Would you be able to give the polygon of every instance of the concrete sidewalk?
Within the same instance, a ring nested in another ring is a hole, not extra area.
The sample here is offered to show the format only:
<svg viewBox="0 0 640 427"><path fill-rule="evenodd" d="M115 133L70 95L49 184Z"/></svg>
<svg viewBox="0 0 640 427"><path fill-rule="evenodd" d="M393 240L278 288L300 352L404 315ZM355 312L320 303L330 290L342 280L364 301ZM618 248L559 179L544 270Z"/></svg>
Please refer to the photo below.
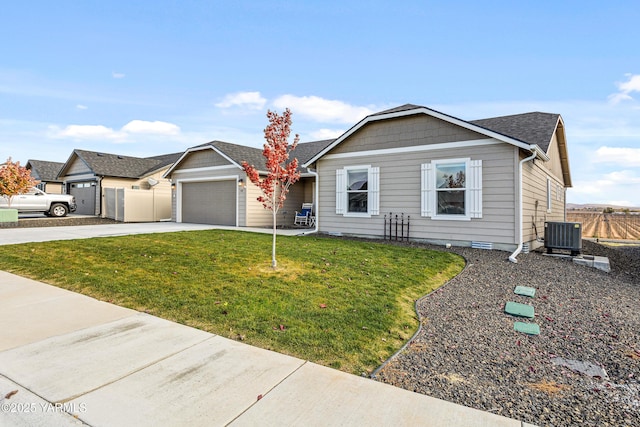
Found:
<svg viewBox="0 0 640 427"><path fill-rule="evenodd" d="M316 426L343 425L499 426L523 427L524 423L419 394L280 354L254 347L179 324L96 300L89 297L0 271L0 425L5 426L185 426L252 425L281 426L305 425ZM74 238L92 237L76 231L66 233ZM108 234L104 225L96 234ZM9 399L4 397L17 390Z"/></svg>
<svg viewBox="0 0 640 427"><path fill-rule="evenodd" d="M152 223L121 223L97 225L66 226L52 227L10 228L0 228L0 245L61 240L81 239L99 237L107 237L137 234L158 233L215 229L233 230L271 234L273 229L267 228L237 227L200 224L168 222L156 222ZM309 233L312 229L301 228L299 229L277 229L277 235L297 235Z"/></svg>

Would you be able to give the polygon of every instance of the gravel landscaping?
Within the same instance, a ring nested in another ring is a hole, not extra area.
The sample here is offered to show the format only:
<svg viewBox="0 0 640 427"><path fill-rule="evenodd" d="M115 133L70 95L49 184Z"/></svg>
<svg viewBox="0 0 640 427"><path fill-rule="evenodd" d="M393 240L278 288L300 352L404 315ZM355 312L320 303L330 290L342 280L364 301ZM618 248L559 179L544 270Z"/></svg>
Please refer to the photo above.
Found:
<svg viewBox="0 0 640 427"><path fill-rule="evenodd" d="M467 268L449 283L419 301L416 307L421 317L422 328L406 348L386 363L374 376L377 380L410 390L542 426L588 425L593 426L640 426L640 247L607 247L584 240L582 253L609 257L612 269L611 273L577 265L565 258L546 256L539 252L519 255L517 264L509 263L505 252L456 248L448 249L466 257ZM531 304L535 309L534 320L518 318L504 313L504 304L509 301ZM542 328L539 336L532 336L513 331L514 321L535 322ZM535 299L513 294L516 285L537 288Z"/></svg>

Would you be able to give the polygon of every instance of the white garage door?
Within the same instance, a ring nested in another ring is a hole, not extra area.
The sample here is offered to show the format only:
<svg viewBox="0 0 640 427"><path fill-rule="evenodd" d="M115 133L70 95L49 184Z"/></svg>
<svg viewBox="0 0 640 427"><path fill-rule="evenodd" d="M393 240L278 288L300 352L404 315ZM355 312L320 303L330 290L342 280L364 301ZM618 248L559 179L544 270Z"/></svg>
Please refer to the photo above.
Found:
<svg viewBox="0 0 640 427"><path fill-rule="evenodd" d="M236 225L236 189L237 185L235 180L226 180L224 181L212 181L183 183L181 187L181 198L182 222L234 226Z"/></svg>

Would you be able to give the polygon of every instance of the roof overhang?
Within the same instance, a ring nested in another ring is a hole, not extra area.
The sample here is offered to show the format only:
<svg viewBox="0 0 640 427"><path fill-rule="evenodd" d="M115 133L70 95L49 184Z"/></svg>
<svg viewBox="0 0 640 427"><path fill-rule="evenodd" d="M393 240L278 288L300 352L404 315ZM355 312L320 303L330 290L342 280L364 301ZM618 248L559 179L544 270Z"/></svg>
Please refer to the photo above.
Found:
<svg viewBox="0 0 640 427"><path fill-rule="evenodd" d="M407 110L367 116L348 130L328 146L301 166L306 167L312 164L367 124L374 122L410 116L420 114L424 114L456 125L475 132L495 139L532 152L538 157L544 161L550 161L548 156L537 144L530 144L487 129L449 115L424 107L421 107Z"/></svg>
<svg viewBox="0 0 640 427"><path fill-rule="evenodd" d="M558 118L558 122L556 126L556 132L557 138L558 148L562 170L563 178L565 187L572 187L572 183L568 155L568 150L567 146L564 122L561 116Z"/></svg>

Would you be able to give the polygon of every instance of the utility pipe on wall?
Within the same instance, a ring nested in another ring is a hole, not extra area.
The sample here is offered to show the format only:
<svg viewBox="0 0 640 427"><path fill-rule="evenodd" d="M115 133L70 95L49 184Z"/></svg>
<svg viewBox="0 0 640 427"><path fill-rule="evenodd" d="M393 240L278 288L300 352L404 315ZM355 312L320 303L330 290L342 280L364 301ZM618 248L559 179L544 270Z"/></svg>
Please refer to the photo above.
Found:
<svg viewBox="0 0 640 427"><path fill-rule="evenodd" d="M536 158L536 151L532 150L533 154L530 156L523 159L519 162L519 184L518 201L519 207L518 214L519 243L515 251L510 255L508 259L514 263L518 263L516 258L522 250L523 244L523 194L522 196L523 189L523 164Z"/></svg>

